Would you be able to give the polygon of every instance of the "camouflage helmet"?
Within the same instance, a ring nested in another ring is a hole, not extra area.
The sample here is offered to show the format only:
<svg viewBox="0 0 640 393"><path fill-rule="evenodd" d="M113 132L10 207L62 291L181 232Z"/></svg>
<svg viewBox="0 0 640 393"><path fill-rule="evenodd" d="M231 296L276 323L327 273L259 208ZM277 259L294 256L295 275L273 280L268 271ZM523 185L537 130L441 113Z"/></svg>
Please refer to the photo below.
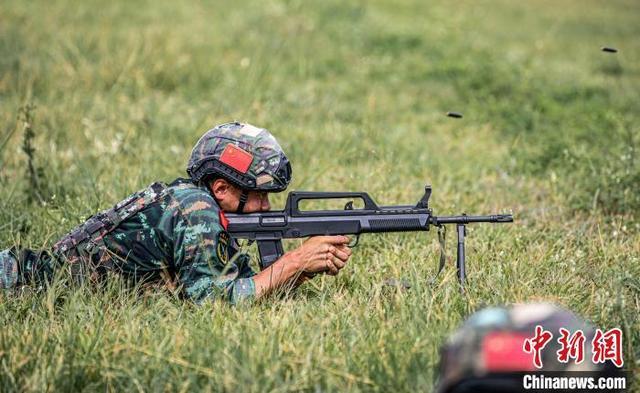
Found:
<svg viewBox="0 0 640 393"><path fill-rule="evenodd" d="M245 190L253 190L279 192L285 190L291 181L292 171L290 163L282 149L272 134L267 130L244 123L232 122L219 125L206 132L196 144L192 151L187 168L187 172L194 181L198 182L211 175L226 179Z"/></svg>
<svg viewBox="0 0 640 393"><path fill-rule="evenodd" d="M484 309L474 314L450 337L441 350L439 377L436 389L436 393L491 392L516 392L522 390L522 372L544 371L548 372L577 371L606 372L612 370L613 365L609 362L601 364L595 364L589 360L592 355L590 345L584 345L584 361L578 364L572 359L565 363L558 361L557 352L561 347L557 340L560 336L560 328L564 328L572 334L579 330L584 333L585 343L590 343L595 334L595 328L571 312L554 305L545 303L521 304L508 307L493 307ZM541 352L542 369L535 368L532 353L525 352L523 348L525 340L532 338L538 325L553 335L551 339Z"/></svg>

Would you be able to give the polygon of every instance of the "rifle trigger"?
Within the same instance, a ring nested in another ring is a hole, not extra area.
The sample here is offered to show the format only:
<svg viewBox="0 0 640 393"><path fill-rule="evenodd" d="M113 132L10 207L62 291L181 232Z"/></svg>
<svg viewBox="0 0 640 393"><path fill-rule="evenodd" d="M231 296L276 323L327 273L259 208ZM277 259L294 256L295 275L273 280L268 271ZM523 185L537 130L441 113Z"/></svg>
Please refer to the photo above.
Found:
<svg viewBox="0 0 640 393"><path fill-rule="evenodd" d="M354 210L353 207L353 201L348 201L345 205L344 210Z"/></svg>
<svg viewBox="0 0 640 393"><path fill-rule="evenodd" d="M357 234L354 242L349 244L348 245L349 248L353 248L357 246L359 241L359 236L361 235Z"/></svg>

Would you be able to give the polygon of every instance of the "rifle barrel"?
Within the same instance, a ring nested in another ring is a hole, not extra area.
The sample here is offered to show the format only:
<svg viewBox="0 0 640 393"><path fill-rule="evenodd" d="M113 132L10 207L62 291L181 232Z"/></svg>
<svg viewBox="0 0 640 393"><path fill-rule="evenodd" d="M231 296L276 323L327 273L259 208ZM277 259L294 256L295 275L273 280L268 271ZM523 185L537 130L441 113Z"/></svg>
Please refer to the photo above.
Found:
<svg viewBox="0 0 640 393"><path fill-rule="evenodd" d="M436 225L447 224L462 224L482 222L497 223L509 222L513 222L513 216L510 214L501 214L497 215L475 216L459 215L461 216L432 216L431 219L432 224Z"/></svg>

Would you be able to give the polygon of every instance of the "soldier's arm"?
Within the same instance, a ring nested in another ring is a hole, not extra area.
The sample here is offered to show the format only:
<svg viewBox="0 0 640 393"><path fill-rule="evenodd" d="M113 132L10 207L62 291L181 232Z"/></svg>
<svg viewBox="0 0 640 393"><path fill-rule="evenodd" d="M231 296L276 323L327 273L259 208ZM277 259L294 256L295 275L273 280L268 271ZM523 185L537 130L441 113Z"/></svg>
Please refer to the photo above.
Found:
<svg viewBox="0 0 640 393"><path fill-rule="evenodd" d="M222 297L234 304L244 299L260 297L276 289L299 282L304 273L317 273L324 272L335 275L345 264L352 253L347 246L350 238L343 236L321 236L310 238L300 247L287 253L269 268L251 277L242 275L241 268L233 258L229 258L226 245L232 241L219 222L219 213L210 202L199 200L192 202L187 200L182 203L178 214L173 214L171 220L173 229L174 251L174 262L183 292L188 297L197 302L213 297Z"/></svg>
<svg viewBox="0 0 640 393"><path fill-rule="evenodd" d="M170 251L173 255L173 266L183 294L197 303L214 298L222 298L232 303L255 296L255 286L251 276L253 272L245 266L248 259L246 255L240 253L234 258L230 258L229 245L232 240L220 224L217 206L214 201L197 193L189 194L185 193L171 203L165 211L159 226L161 231L165 233L172 246Z"/></svg>
<svg viewBox="0 0 640 393"><path fill-rule="evenodd" d="M214 224L207 225L201 224L196 226L188 225L184 227L184 234L176 243L176 248L174 253L177 269L177 275L184 294L189 298L199 303L208 298L215 298L220 297L232 303L236 303L247 298L255 297L255 286L252 277L240 277L240 270L235 261L230 261L222 253L221 234L227 233L221 228L216 228Z"/></svg>
<svg viewBox="0 0 640 393"><path fill-rule="evenodd" d="M345 236L317 236L309 239L298 248L285 254L274 263L253 277L255 288L255 296L260 297L275 289L298 282L302 281L305 274L325 273L335 275L343 268L351 255L351 251L347 246L349 238Z"/></svg>
<svg viewBox="0 0 640 393"><path fill-rule="evenodd" d="M299 262L293 259L291 254L286 254L267 268L252 277L255 289L255 297L258 298L263 296L276 289L295 283L300 276L301 278L303 270Z"/></svg>

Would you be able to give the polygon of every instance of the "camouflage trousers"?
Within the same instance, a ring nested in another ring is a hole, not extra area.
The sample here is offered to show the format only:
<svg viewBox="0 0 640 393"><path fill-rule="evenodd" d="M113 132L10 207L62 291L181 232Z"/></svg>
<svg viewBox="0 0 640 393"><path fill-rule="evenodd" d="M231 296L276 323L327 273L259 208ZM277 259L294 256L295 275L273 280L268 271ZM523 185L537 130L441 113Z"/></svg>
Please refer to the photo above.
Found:
<svg viewBox="0 0 640 393"><path fill-rule="evenodd" d="M46 251L36 251L27 249L19 250L15 248L0 251L0 289L9 289L24 285L32 285L41 286L51 281L61 264Z"/></svg>

